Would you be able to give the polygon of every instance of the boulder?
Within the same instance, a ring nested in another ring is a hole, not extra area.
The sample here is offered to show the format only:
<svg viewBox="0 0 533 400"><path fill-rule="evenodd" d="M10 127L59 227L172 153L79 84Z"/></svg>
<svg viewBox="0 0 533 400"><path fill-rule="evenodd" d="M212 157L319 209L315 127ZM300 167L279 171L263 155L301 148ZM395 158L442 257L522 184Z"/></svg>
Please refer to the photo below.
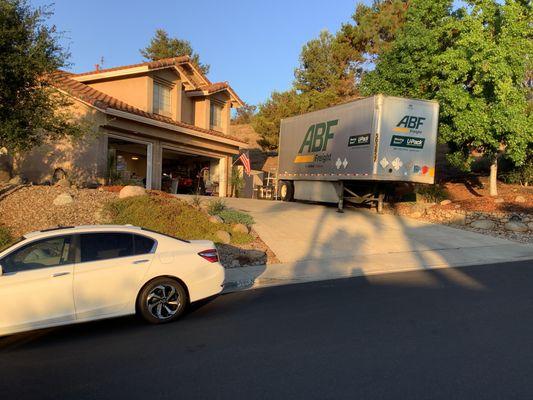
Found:
<svg viewBox="0 0 533 400"><path fill-rule="evenodd" d="M225 231L220 230L215 233L216 240L215 241L220 243L229 244L231 241L231 234L226 231Z"/></svg>
<svg viewBox="0 0 533 400"><path fill-rule="evenodd" d="M417 211L410 213L410 217L415 218L421 218L423 216L422 212L418 211Z"/></svg>
<svg viewBox="0 0 533 400"><path fill-rule="evenodd" d="M440 203L441 207L442 206L448 205L452 203L452 201L448 199L444 200L443 199Z"/></svg>
<svg viewBox="0 0 533 400"><path fill-rule="evenodd" d="M57 206L61 206L73 203L74 200L73 199L71 195L67 193L63 193L59 195L53 200L53 204Z"/></svg>
<svg viewBox="0 0 533 400"><path fill-rule="evenodd" d="M502 198L497 198L493 201L496 203L504 203L505 200Z"/></svg>
<svg viewBox="0 0 533 400"><path fill-rule="evenodd" d="M139 196L143 196L147 194L145 189L143 187L130 185L123 187L119 193L119 198L126 198Z"/></svg>
<svg viewBox="0 0 533 400"><path fill-rule="evenodd" d="M11 178L10 172L9 171L0 169L0 183L8 183Z"/></svg>
<svg viewBox="0 0 533 400"><path fill-rule="evenodd" d="M533 222L531 222L529 223L528 224L529 229L533 231Z"/></svg>
<svg viewBox="0 0 533 400"><path fill-rule="evenodd" d="M59 180L58 180L55 185L56 186L64 188L69 188L71 187L71 183L67 178L63 178Z"/></svg>
<svg viewBox="0 0 533 400"><path fill-rule="evenodd" d="M495 227L495 223L494 222L490 220L482 219L483 220L478 220L474 221L469 225L472 227L478 229L486 230L490 230L494 228Z"/></svg>
<svg viewBox="0 0 533 400"><path fill-rule="evenodd" d="M245 225L241 223L238 223L233 225L232 229L234 232L238 232L248 234L249 232L249 228Z"/></svg>
<svg viewBox="0 0 533 400"><path fill-rule="evenodd" d="M209 221L212 223L218 224L222 224L224 222L222 218L220 216L216 215L211 215L213 216L209 216Z"/></svg>
<svg viewBox="0 0 533 400"><path fill-rule="evenodd" d="M526 202L526 198L523 196L520 195L515 197L514 201L518 203L524 203Z"/></svg>
<svg viewBox="0 0 533 400"><path fill-rule="evenodd" d="M23 184L23 180L21 176L17 175L15 176L9 180L9 183L14 185L18 185Z"/></svg>
<svg viewBox="0 0 533 400"><path fill-rule="evenodd" d="M505 224L505 229L511 231L519 233L527 232L529 230L528 225L525 224L521 222L514 221L510 221Z"/></svg>
<svg viewBox="0 0 533 400"><path fill-rule="evenodd" d="M466 225L466 215L461 213L453 213L450 218L449 221L451 223L455 225Z"/></svg>

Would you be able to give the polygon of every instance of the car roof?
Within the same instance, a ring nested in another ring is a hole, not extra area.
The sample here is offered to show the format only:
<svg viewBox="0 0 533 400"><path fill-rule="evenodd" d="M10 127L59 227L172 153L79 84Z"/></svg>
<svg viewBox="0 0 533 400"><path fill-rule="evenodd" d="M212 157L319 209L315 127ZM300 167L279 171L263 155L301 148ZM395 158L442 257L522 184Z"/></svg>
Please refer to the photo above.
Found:
<svg viewBox="0 0 533 400"><path fill-rule="evenodd" d="M50 233L55 232L63 234L85 233L92 232L120 231L130 232L137 231L142 231L144 230L140 227L132 225L81 225L79 226L61 226L28 233L22 236L26 239L31 239L39 237L45 237L50 236Z"/></svg>

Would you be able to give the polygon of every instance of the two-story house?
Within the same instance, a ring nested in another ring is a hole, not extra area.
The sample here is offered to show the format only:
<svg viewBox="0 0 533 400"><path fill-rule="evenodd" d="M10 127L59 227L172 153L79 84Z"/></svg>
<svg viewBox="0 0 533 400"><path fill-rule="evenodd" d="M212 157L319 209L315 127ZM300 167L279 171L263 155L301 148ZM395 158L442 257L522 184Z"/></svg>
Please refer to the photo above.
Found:
<svg viewBox="0 0 533 400"><path fill-rule="evenodd" d="M232 159L246 144L229 134L231 107L241 107L243 103L227 82L211 83L188 58L184 56L76 74L61 71L54 76L54 86L72 99L72 112L86 128L87 133L80 139L67 139L39 147L16 162L17 171L30 180L36 182L52 179L53 174L59 171L76 180L100 183L118 181L138 182L148 188L178 191L185 186L197 185L201 173L203 183L221 196L226 196L229 190L228 185Z"/></svg>

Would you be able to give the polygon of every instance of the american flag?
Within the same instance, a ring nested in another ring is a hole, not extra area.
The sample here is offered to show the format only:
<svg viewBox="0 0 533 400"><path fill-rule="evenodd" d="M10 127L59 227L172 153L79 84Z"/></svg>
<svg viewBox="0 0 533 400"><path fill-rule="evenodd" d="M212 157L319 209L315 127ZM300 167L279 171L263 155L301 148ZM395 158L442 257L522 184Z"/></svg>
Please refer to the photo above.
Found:
<svg viewBox="0 0 533 400"><path fill-rule="evenodd" d="M250 160L247 154L248 153L241 153L237 161L241 161L241 162L243 165L246 173L249 177L251 174L251 169Z"/></svg>

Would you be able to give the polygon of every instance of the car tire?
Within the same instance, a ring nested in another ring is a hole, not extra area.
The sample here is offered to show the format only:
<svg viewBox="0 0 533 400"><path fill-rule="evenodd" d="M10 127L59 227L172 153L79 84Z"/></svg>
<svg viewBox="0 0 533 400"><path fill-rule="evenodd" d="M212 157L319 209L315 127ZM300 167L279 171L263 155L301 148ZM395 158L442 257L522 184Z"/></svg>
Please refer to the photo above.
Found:
<svg viewBox="0 0 533 400"><path fill-rule="evenodd" d="M150 282L143 288L139 294L137 302L137 309L140 316L149 323L156 324L171 322L179 318L185 310L188 304L188 295L184 285L177 280L171 278L164 277L157 278Z"/></svg>
<svg viewBox="0 0 533 400"><path fill-rule="evenodd" d="M292 182L290 181L281 181L279 191L279 196L282 201L292 201L293 199L294 191L294 187Z"/></svg>

